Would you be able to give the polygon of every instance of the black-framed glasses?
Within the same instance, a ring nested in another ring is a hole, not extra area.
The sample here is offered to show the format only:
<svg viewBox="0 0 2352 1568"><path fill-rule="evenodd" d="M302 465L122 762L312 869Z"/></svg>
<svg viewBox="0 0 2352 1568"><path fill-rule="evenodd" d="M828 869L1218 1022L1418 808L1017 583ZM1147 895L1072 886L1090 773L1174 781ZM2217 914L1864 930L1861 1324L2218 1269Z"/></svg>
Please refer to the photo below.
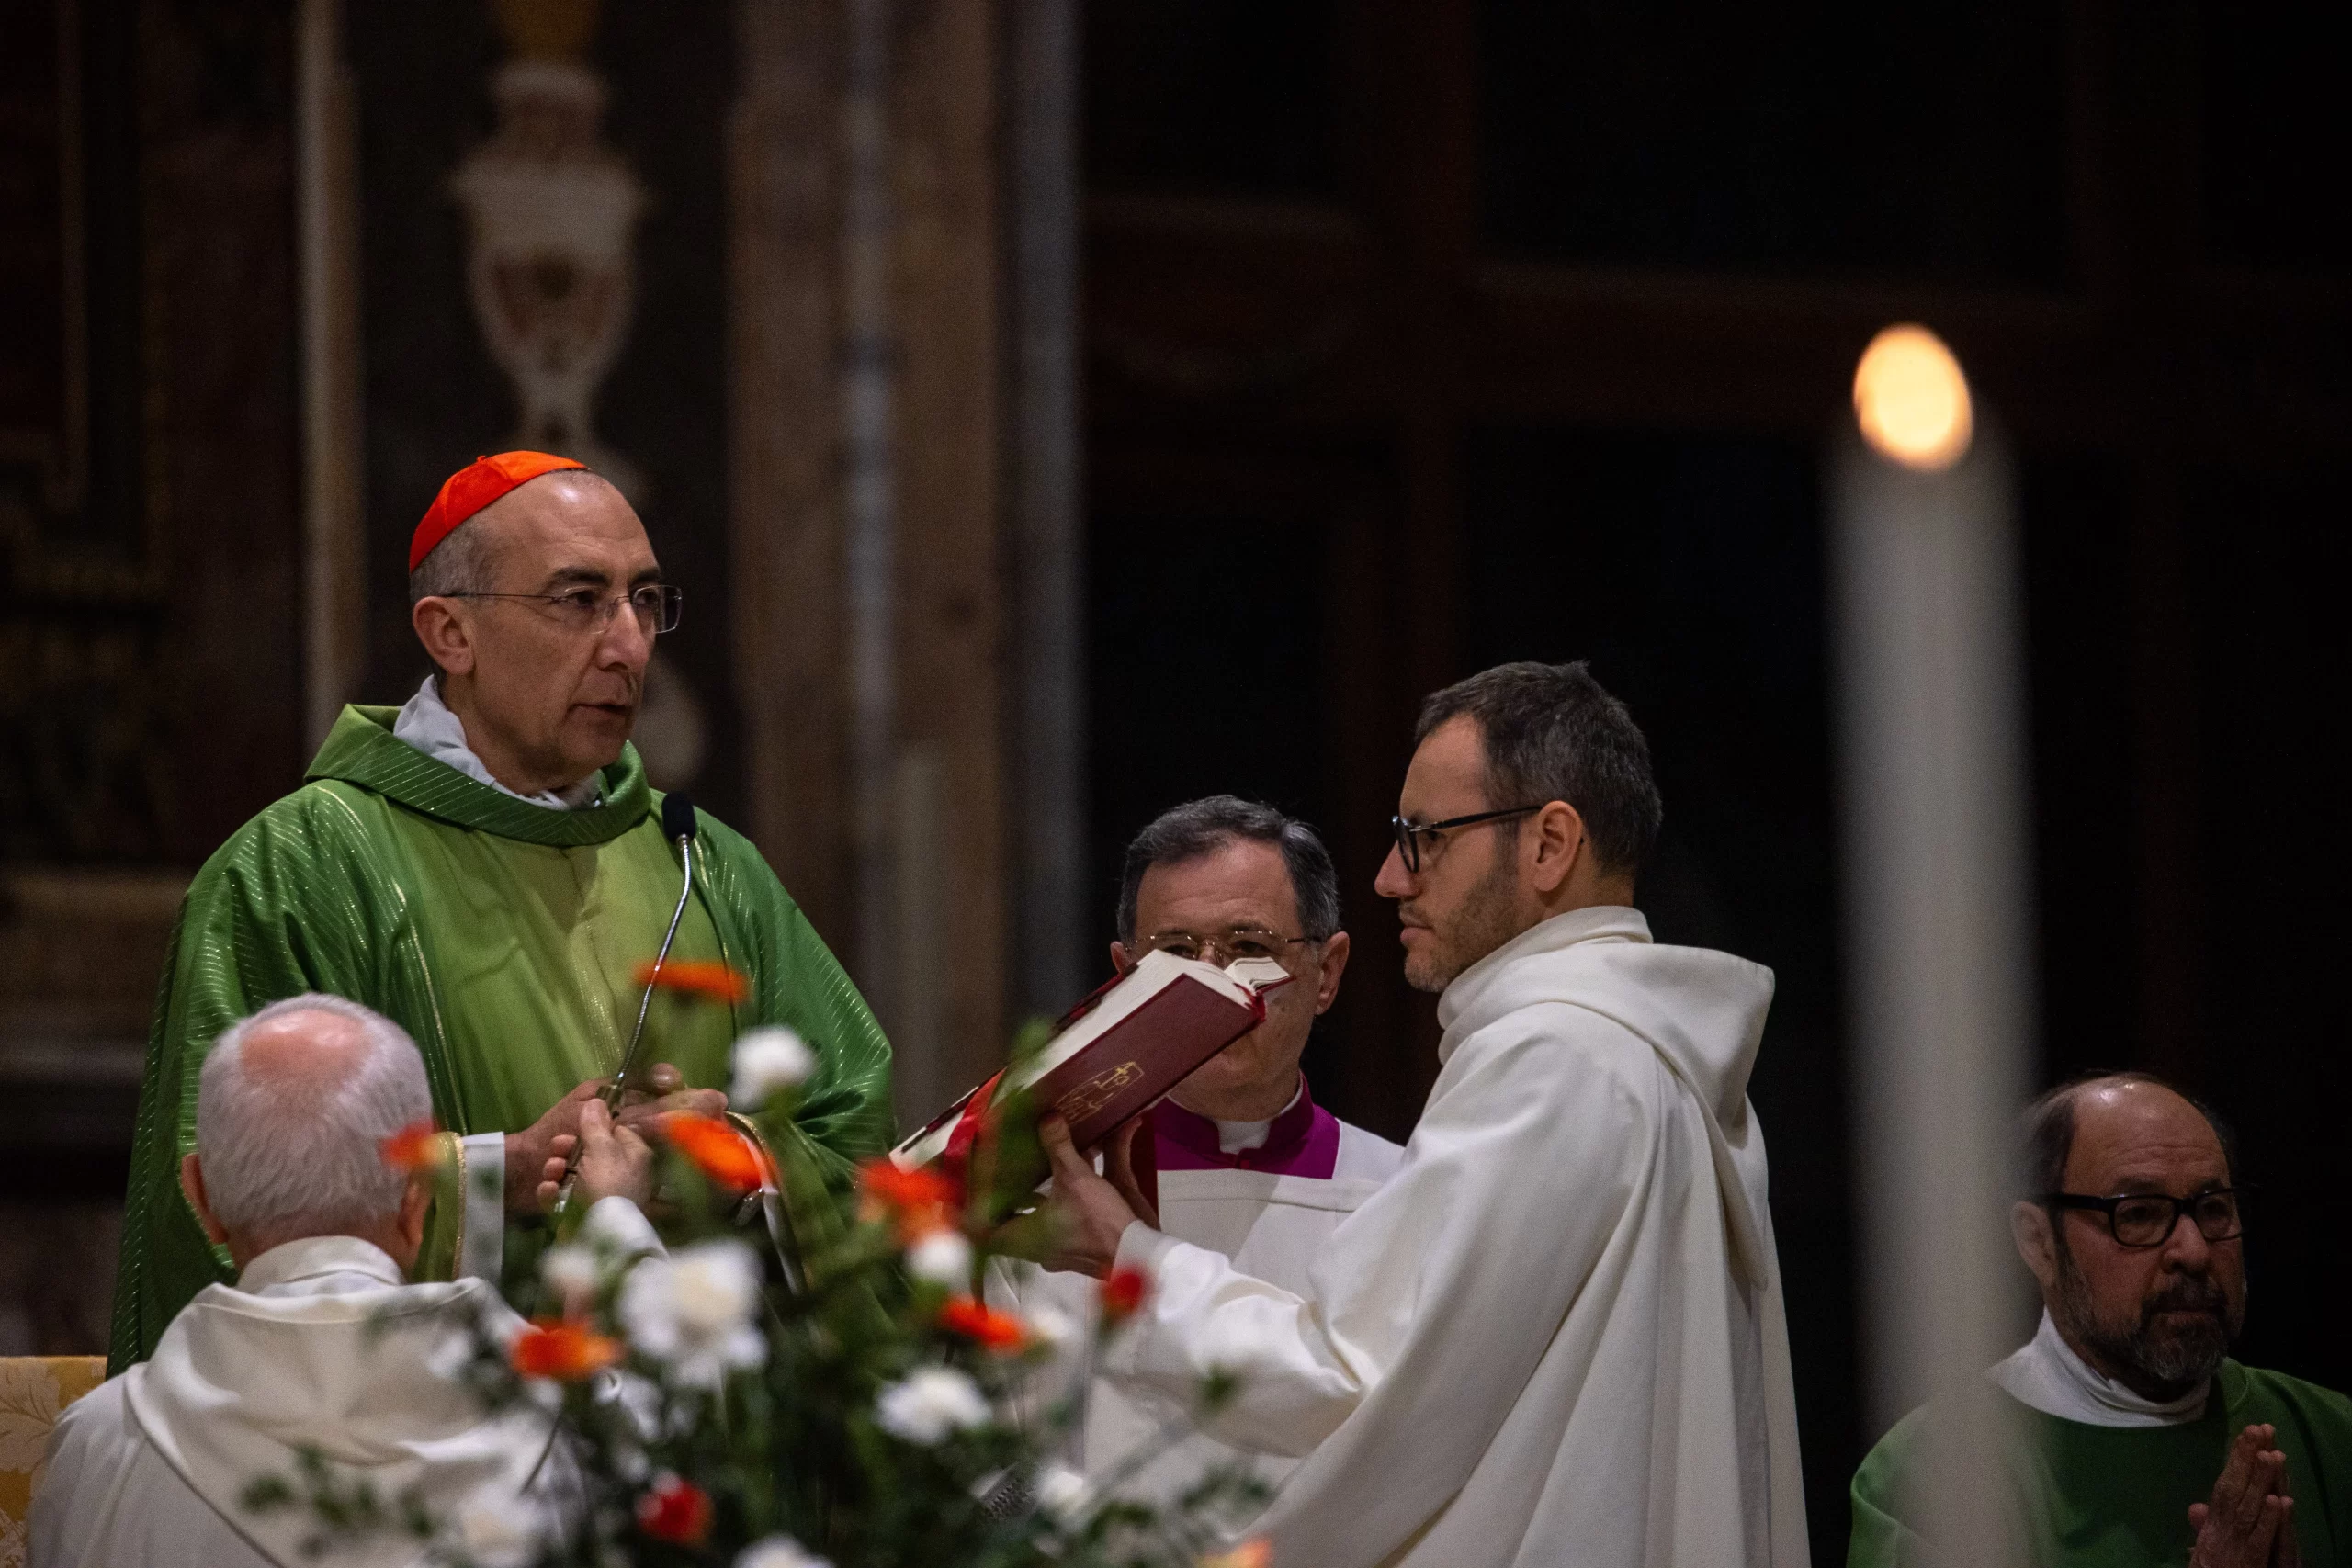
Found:
<svg viewBox="0 0 2352 1568"><path fill-rule="evenodd" d="M2124 1248L2145 1249L2161 1247L2170 1239L2181 1217L2188 1216L2209 1244L2235 1239L2244 1234L2245 1188L2216 1189L2180 1199L2163 1194L2132 1194L2101 1197L2057 1192L2043 1194L2040 1201L2054 1209L2073 1209L2104 1213L2112 1237Z"/></svg>
<svg viewBox="0 0 2352 1568"><path fill-rule="evenodd" d="M1291 947L1308 943L1316 940L1303 935L1291 938L1263 928L1234 927L1216 931L1200 932L1173 929L1150 933L1136 943L1136 956L1152 952L1167 952L1173 956L1188 960L1204 958L1224 967L1238 960L1249 958L1279 958Z"/></svg>
<svg viewBox="0 0 2352 1568"><path fill-rule="evenodd" d="M583 634L601 633L614 622L622 604L629 606L641 630L650 636L674 631L682 619L683 589L670 584L647 584L622 594L607 595L585 587L557 593L528 593L467 592L438 595L446 598L518 600L540 604L570 630Z"/></svg>
<svg viewBox="0 0 2352 1568"><path fill-rule="evenodd" d="M1419 872L1420 860L1420 840L1450 830L1529 814L1544 809L1541 804L1461 816L1428 824L1413 824L1400 815L1392 817L1392 830L1396 847L1407 872Z"/></svg>

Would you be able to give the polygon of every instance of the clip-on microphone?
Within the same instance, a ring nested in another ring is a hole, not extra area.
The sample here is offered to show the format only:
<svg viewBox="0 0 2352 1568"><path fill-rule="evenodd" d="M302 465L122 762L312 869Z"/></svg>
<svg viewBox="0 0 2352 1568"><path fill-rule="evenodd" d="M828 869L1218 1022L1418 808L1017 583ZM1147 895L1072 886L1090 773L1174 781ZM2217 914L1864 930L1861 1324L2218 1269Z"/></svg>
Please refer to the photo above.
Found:
<svg viewBox="0 0 2352 1568"><path fill-rule="evenodd" d="M635 1027L613 1079L599 1094L610 1109L618 1110L625 1086L642 1043L651 998L679 929L694 887L693 848L697 832L695 810L688 795L673 791L664 797L661 814L663 837L676 845L681 854L683 879L681 894L644 987ZM552 1216L560 1224L569 1209L577 1178L576 1165L579 1150L574 1147L574 1168L566 1174Z"/></svg>

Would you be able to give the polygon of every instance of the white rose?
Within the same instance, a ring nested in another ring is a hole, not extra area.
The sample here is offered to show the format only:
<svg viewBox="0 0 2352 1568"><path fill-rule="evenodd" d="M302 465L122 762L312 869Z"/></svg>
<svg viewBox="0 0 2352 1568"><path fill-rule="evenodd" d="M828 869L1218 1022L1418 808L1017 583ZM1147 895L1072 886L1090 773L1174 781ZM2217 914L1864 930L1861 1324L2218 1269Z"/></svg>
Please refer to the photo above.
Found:
<svg viewBox="0 0 2352 1568"><path fill-rule="evenodd" d="M1069 1348L1077 1340L1080 1332L1079 1324L1069 1313L1051 1305L1041 1305L1026 1314L1026 1324L1032 1338L1050 1350L1057 1351Z"/></svg>
<svg viewBox="0 0 2352 1568"><path fill-rule="evenodd" d="M833 1568L830 1561L808 1551L790 1536L774 1535L754 1542L745 1548L735 1560L734 1568Z"/></svg>
<svg viewBox="0 0 2352 1568"><path fill-rule="evenodd" d="M631 1343L639 1351L668 1365L674 1379L684 1384L717 1389L730 1370L754 1368L765 1362L766 1344L752 1323L760 1302L761 1276L756 1256L742 1243L723 1239L693 1244L666 1258L651 1258L639 1262L628 1277L617 1303L617 1315Z"/></svg>
<svg viewBox="0 0 2352 1568"><path fill-rule="evenodd" d="M955 1290L969 1289L973 1266L973 1252L970 1243L960 1232L944 1227L930 1231L908 1251L907 1263L910 1273L917 1279Z"/></svg>
<svg viewBox="0 0 2352 1568"><path fill-rule="evenodd" d="M1040 1469L1034 1481L1034 1492L1039 1509L1064 1529L1077 1529L1083 1522L1092 1497L1084 1476L1067 1466L1050 1461Z"/></svg>
<svg viewBox="0 0 2352 1568"><path fill-rule="evenodd" d="M524 1568L537 1558L541 1547L540 1520L535 1509L478 1499L463 1507L458 1521L459 1540L466 1556L481 1568Z"/></svg>
<svg viewBox="0 0 2352 1568"><path fill-rule="evenodd" d="M540 1270L544 1285L568 1307L594 1296L603 1276L598 1258L591 1248L574 1242L552 1247L541 1258Z"/></svg>
<svg viewBox="0 0 2352 1568"><path fill-rule="evenodd" d="M954 1431L973 1429L986 1426L990 1418L989 1408L979 1388L968 1375L953 1368L926 1365L882 1391L876 1401L876 1417L884 1430L904 1440L927 1446L938 1443Z"/></svg>
<svg viewBox="0 0 2352 1568"><path fill-rule="evenodd" d="M817 1065L815 1055L795 1031L780 1025L752 1029L737 1038L732 1054L734 1074L729 1095L729 1104L741 1111L755 1110L778 1089L800 1086L812 1075Z"/></svg>

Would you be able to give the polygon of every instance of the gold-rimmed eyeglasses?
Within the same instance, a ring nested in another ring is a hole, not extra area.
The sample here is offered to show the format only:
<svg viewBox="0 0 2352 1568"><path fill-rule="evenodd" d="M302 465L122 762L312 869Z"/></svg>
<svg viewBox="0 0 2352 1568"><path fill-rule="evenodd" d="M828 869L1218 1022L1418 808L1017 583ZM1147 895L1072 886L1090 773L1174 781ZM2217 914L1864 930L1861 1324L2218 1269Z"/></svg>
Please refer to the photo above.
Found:
<svg viewBox="0 0 2352 1568"><path fill-rule="evenodd" d="M624 604L632 611L641 630L649 636L674 632L682 617L683 590L670 584L647 584L620 594L608 595L585 587L555 593L464 592L438 595L445 598L527 601L537 604L569 630L579 634L600 633L611 626Z"/></svg>
<svg viewBox="0 0 2352 1568"><path fill-rule="evenodd" d="M1137 957L1151 952L1165 952L1182 959L1204 959L1222 967L1245 958L1272 958L1279 961L1289 949L1316 940L1306 936L1285 936L1263 928L1234 927L1204 933L1173 929L1152 932L1135 944Z"/></svg>

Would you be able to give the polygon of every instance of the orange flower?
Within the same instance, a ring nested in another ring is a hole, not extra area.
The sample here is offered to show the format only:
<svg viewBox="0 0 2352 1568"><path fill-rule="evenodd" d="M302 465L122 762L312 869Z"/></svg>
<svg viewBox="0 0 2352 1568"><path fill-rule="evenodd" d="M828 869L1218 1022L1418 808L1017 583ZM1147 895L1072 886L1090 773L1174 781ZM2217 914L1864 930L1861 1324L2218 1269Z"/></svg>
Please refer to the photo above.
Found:
<svg viewBox="0 0 2352 1568"><path fill-rule="evenodd" d="M903 1171L886 1157L866 1161L860 1168L860 1185L865 1196L860 1217L870 1223L888 1218L895 1223L901 1243L909 1245L933 1231L951 1225L950 1211L958 1198L954 1181L928 1167Z"/></svg>
<svg viewBox="0 0 2352 1568"><path fill-rule="evenodd" d="M764 1162L749 1139L721 1119L685 1111L669 1113L661 1119L662 1130L671 1144L716 1185L739 1195L762 1186L765 1174Z"/></svg>
<svg viewBox="0 0 2352 1568"><path fill-rule="evenodd" d="M574 1322L541 1319L523 1331L509 1349L510 1365L522 1376L568 1382L581 1382L619 1360L625 1352L620 1341Z"/></svg>
<svg viewBox="0 0 2352 1568"><path fill-rule="evenodd" d="M1129 1268L1115 1269L1100 1285L1100 1298L1102 1316L1106 1325L1116 1325L1131 1315L1140 1307L1149 1291L1149 1280L1143 1271Z"/></svg>
<svg viewBox="0 0 2352 1568"><path fill-rule="evenodd" d="M1007 1354L1022 1349L1029 1339L1025 1325L1017 1316L996 1310L967 1295L949 1299L940 1310L937 1321L942 1328L972 1339L991 1351Z"/></svg>
<svg viewBox="0 0 2352 1568"><path fill-rule="evenodd" d="M1269 1568L1272 1561L1272 1552L1269 1541L1263 1538L1255 1538L1227 1552L1199 1559L1198 1568Z"/></svg>
<svg viewBox="0 0 2352 1568"><path fill-rule="evenodd" d="M635 980L640 987L650 984L687 996L731 1005L741 1005L750 996L749 977L724 963L713 961L673 960L657 967L650 961L639 964Z"/></svg>
<svg viewBox="0 0 2352 1568"><path fill-rule="evenodd" d="M638 1498L635 1512L640 1529L655 1540L678 1545L699 1546L707 1538L713 1523L714 1508L709 1495L695 1484L665 1471L655 1477L649 1490Z"/></svg>
<svg viewBox="0 0 2352 1568"><path fill-rule="evenodd" d="M409 1124L380 1142L379 1150L383 1162L392 1169L413 1175L438 1168L447 1156L447 1147L432 1121L428 1119Z"/></svg>

